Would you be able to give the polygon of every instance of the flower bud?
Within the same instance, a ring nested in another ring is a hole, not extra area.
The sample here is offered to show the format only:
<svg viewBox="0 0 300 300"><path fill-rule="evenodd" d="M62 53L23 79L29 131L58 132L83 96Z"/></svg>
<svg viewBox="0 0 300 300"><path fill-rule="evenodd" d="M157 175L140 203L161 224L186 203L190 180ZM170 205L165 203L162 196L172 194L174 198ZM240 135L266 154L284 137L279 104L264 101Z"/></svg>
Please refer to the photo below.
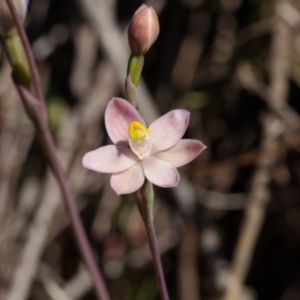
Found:
<svg viewBox="0 0 300 300"><path fill-rule="evenodd" d="M137 54L142 54L146 53L155 41L159 33L159 21L155 11L152 7L142 4L139 8L135 13L130 23L128 31L128 39L130 47L132 51Z"/></svg>
<svg viewBox="0 0 300 300"><path fill-rule="evenodd" d="M14 23L8 6L5 0L0 0L0 35L3 35L12 28L14 27ZM28 4L29 4L29 0L12 0L13 3L15 7L16 11L19 16L21 21L23 22L26 16Z"/></svg>

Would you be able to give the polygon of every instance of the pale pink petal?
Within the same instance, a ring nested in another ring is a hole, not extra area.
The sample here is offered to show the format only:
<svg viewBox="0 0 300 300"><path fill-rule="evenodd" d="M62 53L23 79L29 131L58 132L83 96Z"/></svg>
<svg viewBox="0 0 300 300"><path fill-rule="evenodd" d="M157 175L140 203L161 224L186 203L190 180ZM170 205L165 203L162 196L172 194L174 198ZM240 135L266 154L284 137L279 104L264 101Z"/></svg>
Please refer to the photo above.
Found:
<svg viewBox="0 0 300 300"><path fill-rule="evenodd" d="M169 149L164 151L153 154L153 156L157 158L167 162L173 166L174 167L179 167L184 165L188 163L198 156L206 147L203 143L197 140L184 139L179 141L176 145Z"/></svg>
<svg viewBox="0 0 300 300"><path fill-rule="evenodd" d="M180 176L176 168L172 166L168 163L157 158L149 156L144 159L143 159L142 163L144 170L145 175L148 180L154 184L158 186L165 187L172 187L177 186L178 182L179 182Z"/></svg>
<svg viewBox="0 0 300 300"><path fill-rule="evenodd" d="M130 103L123 99L119 98L113 98L108 104L105 113L105 125L109 136L113 143L124 142L128 142L128 126L132 121L136 120L145 125L144 121L140 115L134 107Z"/></svg>
<svg viewBox="0 0 300 300"><path fill-rule="evenodd" d="M175 145L181 139L185 132L189 121L189 112L185 110L181 109L176 109L178 110L173 110L159 118L150 125L149 128L151 132L152 148L152 153L155 153L159 151L165 150Z"/></svg>
<svg viewBox="0 0 300 300"><path fill-rule="evenodd" d="M140 163L136 163L128 169L122 172L118 173L112 175L110 182L113 189L118 195L123 194L127 194L132 193L137 190L143 185L145 177L144 176L143 169Z"/></svg>
<svg viewBox="0 0 300 300"><path fill-rule="evenodd" d="M138 159L133 153L130 148L112 145L101 147L85 154L82 161L84 167L91 170L104 173L112 173L124 171L136 163Z"/></svg>

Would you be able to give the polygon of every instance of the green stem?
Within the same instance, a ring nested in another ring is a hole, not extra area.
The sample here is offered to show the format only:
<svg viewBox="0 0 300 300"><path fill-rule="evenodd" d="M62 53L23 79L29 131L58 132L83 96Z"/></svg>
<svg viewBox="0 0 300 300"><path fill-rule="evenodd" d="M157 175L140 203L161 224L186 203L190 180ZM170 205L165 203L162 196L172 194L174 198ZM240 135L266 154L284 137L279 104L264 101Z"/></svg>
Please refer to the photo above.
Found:
<svg viewBox="0 0 300 300"><path fill-rule="evenodd" d="M144 64L144 57L145 56L132 53L128 62L127 72L127 76L125 82L125 92L127 101L137 108L136 95L136 88L138 84L141 77L142 72Z"/></svg>
<svg viewBox="0 0 300 300"><path fill-rule="evenodd" d="M142 73L144 62L144 57L143 55L139 55L132 53L129 60L128 64L127 75L128 73L131 77L131 81L136 87L138 84Z"/></svg>

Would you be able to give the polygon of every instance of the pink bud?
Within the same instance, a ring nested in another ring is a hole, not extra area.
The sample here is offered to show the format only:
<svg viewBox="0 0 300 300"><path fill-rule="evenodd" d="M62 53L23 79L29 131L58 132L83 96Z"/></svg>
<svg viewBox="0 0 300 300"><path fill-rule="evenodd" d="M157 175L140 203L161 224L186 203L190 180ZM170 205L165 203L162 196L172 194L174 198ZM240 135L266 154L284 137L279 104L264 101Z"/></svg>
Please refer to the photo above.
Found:
<svg viewBox="0 0 300 300"><path fill-rule="evenodd" d="M8 6L5 0L0 0L0 35L2 35L7 31L14 27L14 23ZM21 21L23 22L26 16L27 10L29 4L29 0L12 0L12 1L19 16Z"/></svg>
<svg viewBox="0 0 300 300"><path fill-rule="evenodd" d="M142 54L146 53L155 41L159 33L159 21L156 13L152 7L144 4L139 7L139 8L135 13L130 23L128 31L128 39L130 47L133 52L137 54Z"/></svg>

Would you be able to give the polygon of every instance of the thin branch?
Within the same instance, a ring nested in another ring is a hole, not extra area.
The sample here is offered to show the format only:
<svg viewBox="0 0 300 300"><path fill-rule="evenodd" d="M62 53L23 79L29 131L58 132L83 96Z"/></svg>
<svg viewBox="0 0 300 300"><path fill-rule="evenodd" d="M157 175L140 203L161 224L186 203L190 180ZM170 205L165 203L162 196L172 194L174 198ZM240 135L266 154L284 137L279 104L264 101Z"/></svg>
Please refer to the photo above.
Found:
<svg viewBox="0 0 300 300"><path fill-rule="evenodd" d="M95 290L98 298L104 300L109 300L110 298L102 277L95 260L82 224L69 186L65 174L58 156L56 148L49 130L46 118L46 110L42 90L41 91L40 79L26 34L17 14L14 6L12 0L6 0L22 41L30 67L35 92L37 98L34 98L29 91L16 83L19 92L28 115L35 125L37 132L37 136L42 146L51 168L57 179L62 192L65 206L70 218L71 223L79 249L89 271L95 286Z"/></svg>
<svg viewBox="0 0 300 300"><path fill-rule="evenodd" d="M103 280L102 276L99 271L87 238L77 210L73 196L72 196L70 188L67 182L66 176L63 170L57 154L55 146L51 135L43 120L39 114L35 114L36 118L34 122L37 128L42 129L37 132L37 136L43 148L51 168L57 179L61 189L63 196L65 206L68 213L77 243L82 256L88 268L94 284L96 293L99 299L105 300L109 300L110 298ZM26 106L29 102L38 101L33 99L30 93L22 86L18 86L19 93Z"/></svg>
<svg viewBox="0 0 300 300"><path fill-rule="evenodd" d="M87 90L81 102L81 105L69 115L65 115L57 137L57 141L63 166L70 171L68 173L68 178L73 187L73 194L81 194L83 190L86 190L86 174L85 169L74 163L72 150L76 149L79 142L85 149L89 143L99 137L98 130L90 130L92 126L99 118L102 115L108 100L116 93L115 73L110 63L106 62L100 63L94 75L96 79ZM51 172L47 172L45 182L42 187L41 197L39 206L28 231L28 237L22 249L17 270L14 271L11 286L10 293L15 295L7 299L22 300L27 299L31 284L35 277L41 255L44 248L60 231L59 227L68 225L70 221L66 221L64 225L59 222L53 220L55 215L55 220L60 220L63 213L63 208L61 204L60 191ZM89 128L89 139L83 142L82 139L83 132L85 132ZM97 174L94 179L97 180L97 189L101 190L102 184ZM90 288L93 288L92 283L90 283ZM91 281L89 275L89 282Z"/></svg>

